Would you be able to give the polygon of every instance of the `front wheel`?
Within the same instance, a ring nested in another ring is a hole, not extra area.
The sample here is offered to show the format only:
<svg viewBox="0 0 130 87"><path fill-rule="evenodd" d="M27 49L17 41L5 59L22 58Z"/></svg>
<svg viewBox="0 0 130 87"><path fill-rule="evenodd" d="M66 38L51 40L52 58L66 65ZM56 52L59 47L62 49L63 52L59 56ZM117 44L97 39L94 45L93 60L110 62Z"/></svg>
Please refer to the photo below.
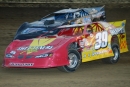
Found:
<svg viewBox="0 0 130 87"><path fill-rule="evenodd" d="M117 63L120 57L120 53L118 45L113 45L112 48L114 56L111 56L113 57L103 59L103 62L111 64Z"/></svg>
<svg viewBox="0 0 130 87"><path fill-rule="evenodd" d="M81 57L78 51L73 49L70 49L68 52L68 57L69 65L67 65L59 67L57 68L61 71L68 72L72 72L76 70L79 66L81 62Z"/></svg>

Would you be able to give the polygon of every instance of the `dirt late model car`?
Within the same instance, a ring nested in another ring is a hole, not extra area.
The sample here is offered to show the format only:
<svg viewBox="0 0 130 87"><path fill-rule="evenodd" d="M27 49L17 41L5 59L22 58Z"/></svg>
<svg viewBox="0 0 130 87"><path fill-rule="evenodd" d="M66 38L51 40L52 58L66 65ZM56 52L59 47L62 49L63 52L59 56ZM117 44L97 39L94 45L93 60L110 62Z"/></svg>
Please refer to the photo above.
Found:
<svg viewBox="0 0 130 87"><path fill-rule="evenodd" d="M65 24L71 25L79 23L84 23L100 20L105 21L106 19L105 13L104 6L100 7L86 8L70 9L72 8L68 9L64 9L54 12L53 13L48 15L37 21L35 21L30 23L26 22L21 25L16 34L14 38L15 39L20 39L22 40L27 39L34 38L38 36L55 28L62 25L67 25ZM60 30L53 30L55 31L50 31L53 32L57 32Z"/></svg>
<svg viewBox="0 0 130 87"><path fill-rule="evenodd" d="M126 21L124 20L122 21L110 22L110 23L99 21L100 22L95 22L83 24L66 25L56 28L61 30L57 33L52 35L48 34L51 32L46 32L46 36L42 35L38 36L40 37L30 39L22 40L16 39L18 40L13 40L6 49L4 59L3 66L6 67L12 67L33 68L43 68L58 67L58 69L67 72L72 72L76 70L79 66L81 62L86 62L95 60L100 59L107 63L111 63L111 64L115 63L119 60L120 54L121 53L126 52L128 51L126 39L125 26Z"/></svg>

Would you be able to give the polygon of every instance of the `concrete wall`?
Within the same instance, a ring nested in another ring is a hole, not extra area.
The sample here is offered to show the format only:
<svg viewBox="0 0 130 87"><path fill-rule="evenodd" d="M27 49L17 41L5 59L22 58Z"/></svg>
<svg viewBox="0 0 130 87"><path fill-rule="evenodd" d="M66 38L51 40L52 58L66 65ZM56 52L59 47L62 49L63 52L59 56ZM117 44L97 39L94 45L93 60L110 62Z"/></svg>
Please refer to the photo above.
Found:
<svg viewBox="0 0 130 87"><path fill-rule="evenodd" d="M88 7L93 6L106 5L106 7L111 8L115 7L118 8L126 8L130 7L130 0L79 0L81 1L77 0L0 0L0 7L57 7L55 8L59 7L57 8L61 7L65 8L72 7L76 8L79 7Z"/></svg>

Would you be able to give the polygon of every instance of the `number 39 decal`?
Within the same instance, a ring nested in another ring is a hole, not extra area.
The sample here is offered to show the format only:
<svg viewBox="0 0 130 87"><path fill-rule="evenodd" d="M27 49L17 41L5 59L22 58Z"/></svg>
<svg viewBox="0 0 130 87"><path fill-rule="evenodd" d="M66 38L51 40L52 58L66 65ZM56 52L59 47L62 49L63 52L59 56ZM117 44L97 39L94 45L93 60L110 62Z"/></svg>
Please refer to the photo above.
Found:
<svg viewBox="0 0 130 87"><path fill-rule="evenodd" d="M97 33L95 39L96 39L95 46L96 51L97 49L106 47L108 44L108 32L106 31L102 32Z"/></svg>

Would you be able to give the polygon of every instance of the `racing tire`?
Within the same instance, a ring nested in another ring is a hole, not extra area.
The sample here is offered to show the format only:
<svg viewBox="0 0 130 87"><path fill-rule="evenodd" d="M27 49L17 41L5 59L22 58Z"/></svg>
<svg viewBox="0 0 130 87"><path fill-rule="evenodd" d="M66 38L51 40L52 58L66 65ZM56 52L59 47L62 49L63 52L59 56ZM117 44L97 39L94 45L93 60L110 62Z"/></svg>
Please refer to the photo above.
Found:
<svg viewBox="0 0 130 87"><path fill-rule="evenodd" d="M120 55L119 46L117 44L113 44L115 45L112 45L112 50L114 54L114 56L108 58L102 59L103 62L109 64L113 64L117 63L120 57Z"/></svg>
<svg viewBox="0 0 130 87"><path fill-rule="evenodd" d="M78 68L81 63L81 57L80 53L76 50L72 49L69 49L68 53L68 57L69 65L65 65L65 66L58 67L59 70L65 72L73 72Z"/></svg>

